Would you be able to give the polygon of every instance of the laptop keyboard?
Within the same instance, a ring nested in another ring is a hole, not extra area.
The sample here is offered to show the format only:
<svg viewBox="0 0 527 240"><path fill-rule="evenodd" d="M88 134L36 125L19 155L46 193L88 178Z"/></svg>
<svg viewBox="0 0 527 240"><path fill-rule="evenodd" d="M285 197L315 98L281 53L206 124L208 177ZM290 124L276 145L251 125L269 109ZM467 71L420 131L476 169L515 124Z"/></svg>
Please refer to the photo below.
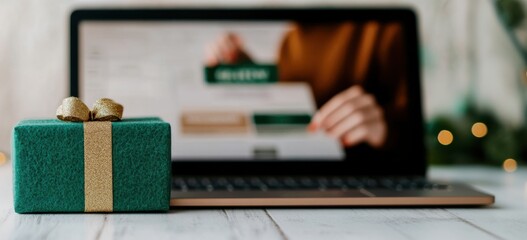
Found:
<svg viewBox="0 0 527 240"><path fill-rule="evenodd" d="M260 191L283 190L318 190L322 191L329 190L377 189L389 189L401 191L404 190L445 190L449 188L449 185L430 182L424 178L420 177L396 177L386 178L358 177L293 177L266 176L258 177L228 177L224 176L210 177L199 177L194 176L190 177L177 177L173 178L172 185L172 190L185 192L192 191Z"/></svg>

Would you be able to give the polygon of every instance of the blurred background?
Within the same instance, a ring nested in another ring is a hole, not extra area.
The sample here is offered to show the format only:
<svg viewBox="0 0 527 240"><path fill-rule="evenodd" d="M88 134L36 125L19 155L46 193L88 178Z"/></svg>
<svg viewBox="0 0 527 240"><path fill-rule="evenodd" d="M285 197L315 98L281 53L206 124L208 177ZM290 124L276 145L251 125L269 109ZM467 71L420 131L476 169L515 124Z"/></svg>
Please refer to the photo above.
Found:
<svg viewBox="0 0 527 240"><path fill-rule="evenodd" d="M411 6L418 14L421 48L422 84L429 160L435 164L475 163L501 166L508 171L514 171L517 165L527 161L527 67L527 21L525 16L527 0L361 0L333 1L323 0L229 0L221 1L143 0L68 1L64 0L0 0L0 165L9 162L11 143L10 137L13 126L20 120L30 118L54 118L56 108L64 97L68 96L68 21L70 12L77 7L86 6L96 7L103 6L131 7L138 6L164 7L193 6L227 7L318 6L332 7L375 6Z"/></svg>

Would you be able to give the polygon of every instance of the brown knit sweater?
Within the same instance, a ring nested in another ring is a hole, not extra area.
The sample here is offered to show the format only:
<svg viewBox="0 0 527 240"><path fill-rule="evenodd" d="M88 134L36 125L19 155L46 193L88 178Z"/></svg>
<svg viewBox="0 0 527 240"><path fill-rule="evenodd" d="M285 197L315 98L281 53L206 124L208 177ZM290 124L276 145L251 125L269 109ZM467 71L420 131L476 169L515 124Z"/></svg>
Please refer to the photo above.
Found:
<svg viewBox="0 0 527 240"><path fill-rule="evenodd" d="M379 104L383 107L388 125L388 139L385 145L394 147L398 136L402 133L397 130L397 125L406 122L407 112L407 99L406 64L403 34L403 30L400 24L394 23L364 22L365 23L346 22L337 24L293 24L290 30L286 33L278 53L278 64L280 81L291 82L307 82L312 88L318 107L320 107L338 93L354 85L360 85L368 92L374 94Z"/></svg>

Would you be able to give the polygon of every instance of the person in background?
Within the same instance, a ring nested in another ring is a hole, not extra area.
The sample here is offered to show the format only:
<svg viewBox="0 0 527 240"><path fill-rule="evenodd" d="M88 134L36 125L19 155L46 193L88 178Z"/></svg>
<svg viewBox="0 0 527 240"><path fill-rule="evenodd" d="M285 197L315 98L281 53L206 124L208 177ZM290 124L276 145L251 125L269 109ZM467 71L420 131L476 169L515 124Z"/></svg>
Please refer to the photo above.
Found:
<svg viewBox="0 0 527 240"><path fill-rule="evenodd" d="M404 129L403 125L406 121L407 90L406 81L406 66L403 34L400 24L394 23L364 22L366 23L345 22L337 24L306 24L298 23L292 24L282 39L277 58L279 73L279 81L288 82L306 82L312 87L318 109L308 127L310 131L322 131L339 140L347 150L356 147L369 148L375 150L392 148ZM252 63L253 60L244 48L243 41L239 36L233 33L227 33L208 46L206 60L208 67L220 64Z"/></svg>

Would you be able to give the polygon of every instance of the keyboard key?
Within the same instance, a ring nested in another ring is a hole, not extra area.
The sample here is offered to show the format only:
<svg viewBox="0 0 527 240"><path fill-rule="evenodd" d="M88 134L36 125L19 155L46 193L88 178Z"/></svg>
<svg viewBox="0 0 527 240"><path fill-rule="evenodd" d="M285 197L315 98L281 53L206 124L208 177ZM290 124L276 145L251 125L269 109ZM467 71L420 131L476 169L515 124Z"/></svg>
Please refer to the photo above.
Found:
<svg viewBox="0 0 527 240"><path fill-rule="evenodd" d="M243 191L258 190L262 191L277 190L306 190L310 189L323 191L330 190L345 190L365 188L366 189L390 189L400 191L411 189L416 190L420 189L425 190L445 190L450 187L444 184L432 183L421 177L386 177L382 178L368 177L332 176L331 177L319 176L312 177L306 176L289 176L285 177L281 176L243 177L228 177L224 176L212 177L193 177L175 177L172 182L172 188L177 191Z"/></svg>

